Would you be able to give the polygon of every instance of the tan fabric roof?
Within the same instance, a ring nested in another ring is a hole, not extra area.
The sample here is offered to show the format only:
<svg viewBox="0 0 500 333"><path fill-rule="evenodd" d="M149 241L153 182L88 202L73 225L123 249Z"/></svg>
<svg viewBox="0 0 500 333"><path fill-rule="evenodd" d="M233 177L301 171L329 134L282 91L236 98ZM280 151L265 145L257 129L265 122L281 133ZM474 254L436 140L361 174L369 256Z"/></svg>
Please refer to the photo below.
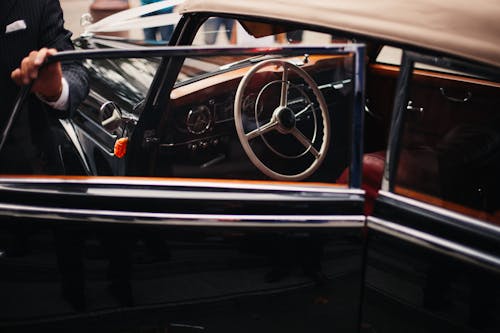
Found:
<svg viewBox="0 0 500 333"><path fill-rule="evenodd" d="M187 0L182 6L181 13L194 12L211 12L232 13L287 20L317 25L413 45L446 52L500 67L500 0L331 0Z"/></svg>

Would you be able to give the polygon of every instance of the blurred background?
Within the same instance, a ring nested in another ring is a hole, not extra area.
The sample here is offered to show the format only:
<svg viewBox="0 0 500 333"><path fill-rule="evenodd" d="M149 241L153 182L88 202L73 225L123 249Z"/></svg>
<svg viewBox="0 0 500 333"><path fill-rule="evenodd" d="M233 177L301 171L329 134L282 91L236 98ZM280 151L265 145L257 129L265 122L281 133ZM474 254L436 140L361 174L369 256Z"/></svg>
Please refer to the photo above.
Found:
<svg viewBox="0 0 500 333"><path fill-rule="evenodd" d="M89 13L94 17L95 21L114 13L129 8L137 7L141 5L141 0L60 0L61 6L63 10L65 21L65 27L69 30L73 32L73 38L77 37L85 31L80 23L82 15ZM217 36L212 43L206 42L203 35L199 33L192 44L199 45L211 44L213 43L222 45L236 42L241 45L255 45L256 39L249 36L239 25L233 35L229 32L232 37L227 36L226 26L220 25L218 28ZM312 44L322 45L333 41L328 35L312 32L306 32L303 36L301 32L298 40L293 39L288 39L288 35L283 37L282 39L270 40L266 37L260 39L259 43L269 44L274 42L281 43L286 42L291 43L304 42ZM143 29L133 29L126 32L120 32L110 33L114 35L134 39L143 40L145 36Z"/></svg>
<svg viewBox="0 0 500 333"><path fill-rule="evenodd" d="M93 10L99 14L107 14L115 10L120 9L127 5L131 7L136 7L140 5L140 0L59 0L64 13L65 23L65 27L74 33L73 38L79 36L84 30L80 23L80 19L82 15L91 11L91 5ZM142 30L138 29L130 32L130 37L135 38L142 38L143 35Z"/></svg>

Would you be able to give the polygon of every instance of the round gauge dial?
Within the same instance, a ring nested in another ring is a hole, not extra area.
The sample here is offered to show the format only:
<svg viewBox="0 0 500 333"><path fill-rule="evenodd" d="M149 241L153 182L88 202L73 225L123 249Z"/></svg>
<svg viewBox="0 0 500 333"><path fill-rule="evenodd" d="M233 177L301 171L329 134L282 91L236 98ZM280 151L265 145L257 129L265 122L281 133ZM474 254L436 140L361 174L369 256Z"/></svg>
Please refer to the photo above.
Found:
<svg viewBox="0 0 500 333"><path fill-rule="evenodd" d="M190 133L195 134L202 134L206 132L210 127L212 123L212 115L209 108L205 105L200 105L189 111L187 116L186 123L187 128Z"/></svg>
<svg viewBox="0 0 500 333"><path fill-rule="evenodd" d="M262 104L256 107L257 94L253 93L249 93L244 99L242 105L242 109L243 113L247 115L248 117L253 118L258 117L262 111L263 107Z"/></svg>

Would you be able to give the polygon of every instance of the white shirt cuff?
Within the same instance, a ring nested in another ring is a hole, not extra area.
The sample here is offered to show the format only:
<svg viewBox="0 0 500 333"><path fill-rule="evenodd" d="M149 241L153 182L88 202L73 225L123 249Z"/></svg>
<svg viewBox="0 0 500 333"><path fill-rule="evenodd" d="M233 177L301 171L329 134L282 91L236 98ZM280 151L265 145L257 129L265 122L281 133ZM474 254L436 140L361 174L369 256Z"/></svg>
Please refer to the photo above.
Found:
<svg viewBox="0 0 500 333"><path fill-rule="evenodd" d="M53 102L49 102L45 100L39 95L38 94L38 98L48 105L54 109L63 111L68 109L69 99L69 87L68 83L64 77L61 80L62 87L62 91L60 96L59 99Z"/></svg>

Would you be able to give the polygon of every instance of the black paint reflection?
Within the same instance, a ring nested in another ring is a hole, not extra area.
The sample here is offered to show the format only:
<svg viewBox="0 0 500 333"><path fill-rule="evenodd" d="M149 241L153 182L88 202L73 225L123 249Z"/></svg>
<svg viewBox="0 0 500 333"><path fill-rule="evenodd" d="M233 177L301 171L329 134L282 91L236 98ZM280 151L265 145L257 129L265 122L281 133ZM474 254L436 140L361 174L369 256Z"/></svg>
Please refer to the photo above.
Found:
<svg viewBox="0 0 500 333"><path fill-rule="evenodd" d="M37 331L41 329L81 331L140 331L145 329L166 330L170 332L187 332L205 330L216 332L285 331L295 332L340 330L351 331L356 329L359 302L361 255L361 237L359 230L335 229L318 232L279 231L270 232L224 229L164 229L140 226L120 226L85 228L75 225L60 225L43 229L23 225L22 232L26 246L26 252L14 254L12 245L19 236L15 228L3 228L0 237L1 254L0 261L0 291L2 295L0 305L1 332L20 331Z"/></svg>
<svg viewBox="0 0 500 333"><path fill-rule="evenodd" d="M370 230L369 250L367 260L366 292L363 316L363 332L498 332L500 327L498 314L500 309L500 286L498 286L498 273L478 267L473 264L436 251L432 251L416 245Z"/></svg>

